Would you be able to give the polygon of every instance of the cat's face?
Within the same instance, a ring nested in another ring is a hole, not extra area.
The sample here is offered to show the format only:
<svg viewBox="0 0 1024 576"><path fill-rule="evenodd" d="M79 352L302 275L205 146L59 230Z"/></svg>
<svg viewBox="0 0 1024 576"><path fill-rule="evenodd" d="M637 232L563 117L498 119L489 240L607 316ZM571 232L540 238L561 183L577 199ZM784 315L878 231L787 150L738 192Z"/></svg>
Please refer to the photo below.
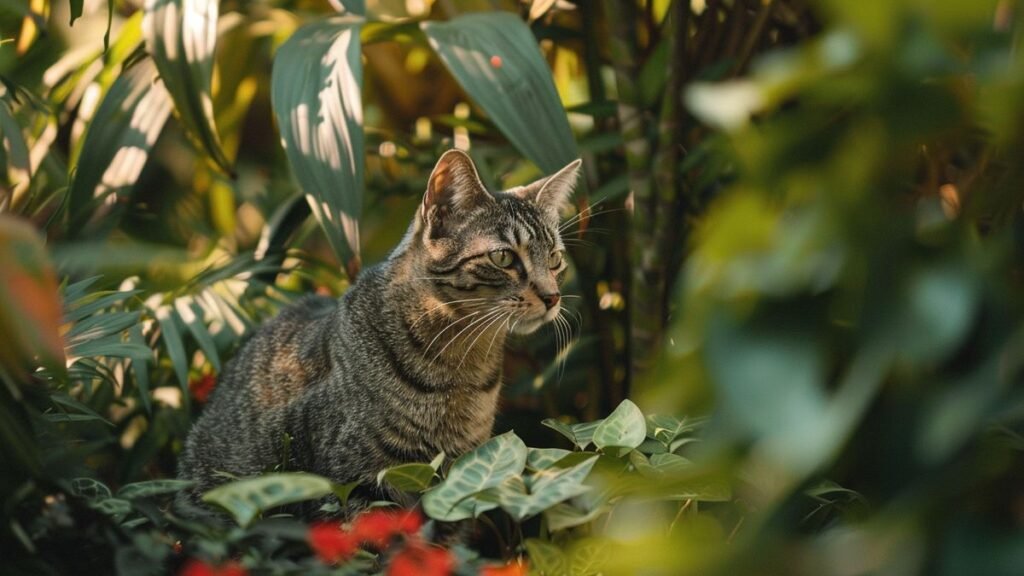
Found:
<svg viewBox="0 0 1024 576"><path fill-rule="evenodd" d="M449 306L454 316L473 316L465 319L467 330L486 332L503 328L515 333L526 334L555 319L561 309L560 283L567 266L564 247L559 232L559 211L568 200L577 179L580 162L575 161L554 175L523 187L492 193L484 188L469 157L460 151L452 150L443 155L432 173L414 230L422 254L420 276L429 285L434 299Z"/></svg>

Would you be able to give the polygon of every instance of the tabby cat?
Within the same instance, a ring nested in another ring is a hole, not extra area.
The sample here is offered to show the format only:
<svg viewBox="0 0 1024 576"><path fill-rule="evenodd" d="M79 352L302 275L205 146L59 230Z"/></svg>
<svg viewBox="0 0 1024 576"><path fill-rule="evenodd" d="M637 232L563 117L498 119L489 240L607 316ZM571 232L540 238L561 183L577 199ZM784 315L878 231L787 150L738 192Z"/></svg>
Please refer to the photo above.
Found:
<svg viewBox="0 0 1024 576"><path fill-rule="evenodd" d="M403 240L383 263L365 270L340 300L307 296L264 325L228 365L210 401L188 437L180 462L179 477L196 481L196 488L182 500L189 501L223 481L223 471L236 476L256 475L285 462L288 470L310 471L338 482L358 481L372 487L379 470L403 462L427 462L440 452L456 456L484 442L491 434L502 377L503 349L508 333L529 334L560 314L559 283L566 268L558 218L578 178L579 159L553 175L526 186L490 193L481 182L469 156L453 149L440 158L430 177L424 198Z"/></svg>

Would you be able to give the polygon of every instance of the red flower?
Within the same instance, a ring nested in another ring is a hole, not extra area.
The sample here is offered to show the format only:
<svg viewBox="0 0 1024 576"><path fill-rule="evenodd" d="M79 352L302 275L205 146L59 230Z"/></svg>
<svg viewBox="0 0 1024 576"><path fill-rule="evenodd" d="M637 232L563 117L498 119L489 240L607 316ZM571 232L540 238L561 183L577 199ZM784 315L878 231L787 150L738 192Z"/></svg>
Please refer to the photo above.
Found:
<svg viewBox="0 0 1024 576"><path fill-rule="evenodd" d="M451 574L455 564L454 559L449 551L443 548L429 547L419 542L414 542L409 544L398 553L392 560L388 568L387 576L446 576Z"/></svg>
<svg viewBox="0 0 1024 576"><path fill-rule="evenodd" d="M480 572L480 576L526 576L528 573L528 566L524 563L510 563L503 566L493 565L483 567Z"/></svg>
<svg viewBox="0 0 1024 576"><path fill-rule="evenodd" d="M412 535L418 533L422 524L422 518L418 511L374 510L358 516L353 524L351 534L357 541L369 544L379 549L383 549L387 547L393 537L397 535Z"/></svg>
<svg viewBox="0 0 1024 576"><path fill-rule="evenodd" d="M358 540L348 533L341 530L336 524L328 523L322 523L310 528L308 536L310 545L321 561L331 564L347 559L355 553L358 547Z"/></svg>
<svg viewBox="0 0 1024 576"><path fill-rule="evenodd" d="M213 566L200 560L192 559L183 567L178 576L247 576L248 572L243 566L234 561L229 561L218 566Z"/></svg>
<svg viewBox="0 0 1024 576"><path fill-rule="evenodd" d="M206 403L209 397L216 385L216 377L212 374L204 374L197 379L193 379L189 381L189 390L193 397L200 403Z"/></svg>

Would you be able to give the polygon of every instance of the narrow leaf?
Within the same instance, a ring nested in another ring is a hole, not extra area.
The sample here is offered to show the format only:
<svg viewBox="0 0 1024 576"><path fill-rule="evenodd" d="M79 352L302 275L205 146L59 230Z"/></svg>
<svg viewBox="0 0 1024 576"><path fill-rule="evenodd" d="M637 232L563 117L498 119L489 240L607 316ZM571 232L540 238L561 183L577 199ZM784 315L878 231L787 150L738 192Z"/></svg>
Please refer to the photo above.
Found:
<svg viewBox="0 0 1024 576"><path fill-rule="evenodd" d="M0 98L0 159L5 167L4 179L11 185L11 190L16 185L22 184L28 181L31 171L31 166L28 148L20 125L14 116L13 112L6 98ZM14 205L14 198L0 196L0 209L8 209ZM10 192L6 187L1 187L4 194ZM6 95L6 89L0 88L4 95Z"/></svg>
<svg viewBox="0 0 1024 576"><path fill-rule="evenodd" d="M172 103L163 83L156 79L156 70L151 60L144 60L125 71L114 83L101 103L86 132L69 192L69 212L76 227L82 227L93 215L97 208L107 202L109 196L122 197L132 190L171 111Z"/></svg>
<svg viewBox="0 0 1024 576"><path fill-rule="evenodd" d="M182 338L180 326L180 318L170 306L163 306L156 311L156 316L161 329L161 336L167 349L180 385L187 396L188 390L188 362Z"/></svg>
<svg viewBox="0 0 1024 576"><path fill-rule="evenodd" d="M362 199L364 146L361 93L362 73L359 36L362 19L354 17L336 17L303 26L281 47L276 55L272 75L272 103L286 153L294 175L306 197L313 214L324 231L333 250L352 275L358 271L359 245L359 220Z"/></svg>
<svg viewBox="0 0 1024 576"><path fill-rule="evenodd" d="M136 482L122 486L116 495L120 498L128 500L175 493L192 486L194 482L186 480L170 479L155 480Z"/></svg>
<svg viewBox="0 0 1024 576"><path fill-rule="evenodd" d="M223 152L215 126L211 84L217 35L218 0L145 0L143 29L147 50L153 58L185 128L197 143L225 173L232 173L230 163Z"/></svg>
<svg viewBox="0 0 1024 576"><path fill-rule="evenodd" d="M446 22L424 22L420 24L432 47L467 94L479 105L514 146L546 173L553 173L578 157L576 144L549 69L528 26L513 13L496 11L468 14Z"/></svg>
<svg viewBox="0 0 1024 576"><path fill-rule="evenodd" d="M186 298L179 298L175 303L175 308L184 323L189 329L203 353L211 364L216 372L221 372L221 364L217 348L203 320L204 312L200 306Z"/></svg>

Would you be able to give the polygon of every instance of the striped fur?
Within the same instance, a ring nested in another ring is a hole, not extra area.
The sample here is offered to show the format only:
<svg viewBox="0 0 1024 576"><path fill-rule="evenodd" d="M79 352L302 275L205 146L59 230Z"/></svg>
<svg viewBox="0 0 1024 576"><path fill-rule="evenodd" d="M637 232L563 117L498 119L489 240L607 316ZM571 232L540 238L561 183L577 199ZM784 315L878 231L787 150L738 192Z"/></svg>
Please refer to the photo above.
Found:
<svg viewBox="0 0 1024 576"><path fill-rule="evenodd" d="M428 461L441 451L454 456L477 446L491 434L502 378L503 349L508 333L529 333L558 315L558 283L565 270L558 228L558 211L567 200L577 177L578 161L549 178L521 188L492 193L484 189L468 156L451 150L440 159L431 176L423 203L402 242L384 263L368 269L339 301L310 296L291 306L261 328L227 367L211 400L188 437L180 462L179 477L197 481L197 491L183 498L182 505L222 481L221 471L238 476L252 476L286 462L287 469L313 472L340 482L359 481L371 487L379 470L401 462ZM504 268L494 264L492 252L512 250L512 263ZM291 436L290 450L284 455L285 435Z"/></svg>

